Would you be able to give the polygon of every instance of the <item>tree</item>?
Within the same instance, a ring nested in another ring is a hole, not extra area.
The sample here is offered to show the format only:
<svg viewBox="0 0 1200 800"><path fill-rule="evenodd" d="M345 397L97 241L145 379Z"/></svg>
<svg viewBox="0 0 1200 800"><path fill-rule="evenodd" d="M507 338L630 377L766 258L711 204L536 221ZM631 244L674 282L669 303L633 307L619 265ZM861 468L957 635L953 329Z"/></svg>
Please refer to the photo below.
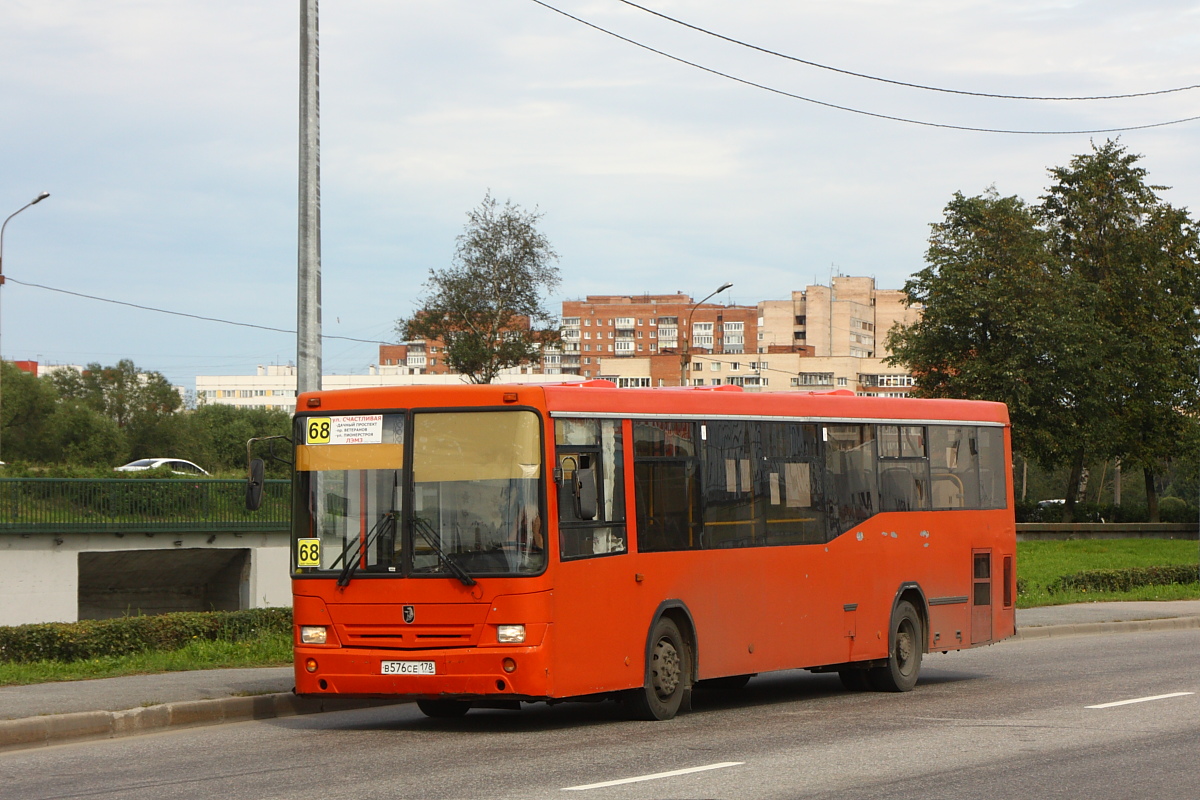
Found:
<svg viewBox="0 0 1200 800"><path fill-rule="evenodd" d="M182 406L182 397L160 372L142 372L130 359L122 359L116 366L104 367L97 363L88 364L82 373L65 369L52 372L50 377L63 399L76 399L113 420L119 427L124 428L139 417L158 417L178 411Z"/></svg>
<svg viewBox="0 0 1200 800"><path fill-rule="evenodd" d="M946 207L943 222L933 224L925 267L904 285L909 304L924 307L919 321L892 331L889 336L890 364L907 364L917 378L914 394L926 397L987 399L1007 403L1013 423L1014 447L1048 466L1062 462L1066 451L1082 435L1093 410L1077 386L1099 362L1088 343L1087 320L1068 313L1072 304L1063 300L1071 290L1050 257L1047 234L1038 228L1036 211L1018 197L1000 197L994 189L970 199L958 192Z"/></svg>
<svg viewBox="0 0 1200 800"><path fill-rule="evenodd" d="M1042 199L1042 220L1052 239L1052 248L1067 274L1088 289L1081 309L1105 334L1095 347L1104 354L1103 368L1093 377L1091 391L1104 396L1105 436L1092 451L1097 455L1120 458L1143 469L1151 521L1159 521L1154 477L1162 460L1171 456L1194 423L1200 366L1200 272L1196 269L1200 252L1195 224L1185 210L1173 208L1156 194L1167 187L1146 184L1147 170L1137 165L1141 157L1112 140L1072 159L1070 165L1050 170L1055 182ZM1073 497L1078 478L1074 471L1068 497Z"/></svg>
<svg viewBox="0 0 1200 800"><path fill-rule="evenodd" d="M52 451L48 433L51 420L55 412L58 396L52 385L45 380L25 372L9 362L0 361L0 391L2 395L0 402L0 457L9 461L40 461L51 456Z"/></svg>
<svg viewBox="0 0 1200 800"><path fill-rule="evenodd" d="M488 191L480 205L469 212L464 232L457 238L452 266L443 270L431 269L419 309L410 317L397 320L397 331L404 340L424 339L442 343L446 364L475 383L490 383L501 370L536 360L543 346L558 343L555 315L542 303L541 292L555 289L559 283L558 257L546 236L536 228L542 214L525 211L508 200L501 208Z"/></svg>
<svg viewBox="0 0 1200 800"><path fill-rule="evenodd" d="M1088 457L1117 458L1146 468L1147 492L1153 496L1153 470L1195 423L1200 327L1196 229L1186 212L1163 202L1136 163L1139 158L1112 141L1049 172L1056 181L1036 208L992 192L970 199L957 193L931 235L926 267L905 285L909 303L924 305L923 319L890 334L891 363L905 363L914 371L917 395L997 400L1009 404L1015 447L1048 467L1070 465L1064 520L1071 517L1083 467Z"/></svg>

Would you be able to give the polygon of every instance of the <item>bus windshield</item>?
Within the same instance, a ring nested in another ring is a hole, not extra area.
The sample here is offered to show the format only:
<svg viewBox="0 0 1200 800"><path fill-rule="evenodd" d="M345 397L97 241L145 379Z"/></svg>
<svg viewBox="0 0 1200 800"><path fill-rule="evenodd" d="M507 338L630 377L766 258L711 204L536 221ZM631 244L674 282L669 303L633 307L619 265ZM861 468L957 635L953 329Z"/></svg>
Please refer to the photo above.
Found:
<svg viewBox="0 0 1200 800"><path fill-rule="evenodd" d="M542 572L546 564L543 500L542 434L538 415L526 410L482 411L452 411L299 418L294 563L297 575L338 573L341 583L356 575L454 577L466 583L471 575L528 575Z"/></svg>

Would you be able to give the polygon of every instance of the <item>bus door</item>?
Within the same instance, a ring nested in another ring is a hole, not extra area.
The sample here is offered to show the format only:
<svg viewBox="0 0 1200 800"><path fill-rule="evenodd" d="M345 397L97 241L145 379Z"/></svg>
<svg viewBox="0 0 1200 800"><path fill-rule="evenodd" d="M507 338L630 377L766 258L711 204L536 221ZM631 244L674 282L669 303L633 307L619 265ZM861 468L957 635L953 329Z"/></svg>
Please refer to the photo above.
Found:
<svg viewBox="0 0 1200 800"><path fill-rule="evenodd" d="M971 632L970 640L972 645L992 640L992 577L991 550L973 550L973 578Z"/></svg>

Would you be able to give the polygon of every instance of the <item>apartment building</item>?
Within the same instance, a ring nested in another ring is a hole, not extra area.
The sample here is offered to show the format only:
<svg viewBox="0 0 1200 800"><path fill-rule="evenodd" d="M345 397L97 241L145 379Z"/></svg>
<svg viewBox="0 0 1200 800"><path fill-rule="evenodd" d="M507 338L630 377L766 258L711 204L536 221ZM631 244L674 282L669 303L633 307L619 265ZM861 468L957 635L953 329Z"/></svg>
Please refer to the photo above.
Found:
<svg viewBox="0 0 1200 800"><path fill-rule="evenodd" d="M676 359L674 375L678 386L679 360L682 350L728 354L752 353L758 330L757 307L696 302L689 295L677 293L669 295L589 295L583 300L564 301L562 305L560 373L590 378L600 376L602 360L649 358L656 364L668 363L661 356L668 352Z"/></svg>
<svg viewBox="0 0 1200 800"><path fill-rule="evenodd" d="M764 301L758 304L760 322L756 352L767 353L770 347L803 345L813 347L813 355L820 357L849 356L859 358L872 358L884 355L887 334L896 323L911 324L919 318L920 308L907 308L903 290L878 290L872 277L834 276L829 287L812 284L801 291L792 291L790 300Z"/></svg>

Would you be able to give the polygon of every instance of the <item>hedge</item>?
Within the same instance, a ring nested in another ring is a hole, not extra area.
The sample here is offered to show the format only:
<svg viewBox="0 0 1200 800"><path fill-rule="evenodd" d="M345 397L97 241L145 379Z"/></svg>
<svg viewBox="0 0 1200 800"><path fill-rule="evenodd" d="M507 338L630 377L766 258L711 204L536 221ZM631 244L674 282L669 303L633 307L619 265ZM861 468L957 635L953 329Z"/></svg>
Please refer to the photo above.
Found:
<svg viewBox="0 0 1200 800"><path fill-rule="evenodd" d="M131 616L99 620L87 620L71 623L42 623L17 626L0 626L0 662L23 663L46 661L70 662L106 656L120 656L152 650L166 651L179 649L194 639L235 642L253 639L268 634L289 634L292 626L291 608L262 608L242 611L222 612L178 612L159 615Z"/></svg>
<svg viewBox="0 0 1200 800"><path fill-rule="evenodd" d="M1196 583L1200 579L1196 565L1173 565L1169 566L1133 567L1121 569L1104 569L1083 571L1056 579L1047 586L1047 592L1052 593L1071 591L1102 591L1121 592L1144 586Z"/></svg>

